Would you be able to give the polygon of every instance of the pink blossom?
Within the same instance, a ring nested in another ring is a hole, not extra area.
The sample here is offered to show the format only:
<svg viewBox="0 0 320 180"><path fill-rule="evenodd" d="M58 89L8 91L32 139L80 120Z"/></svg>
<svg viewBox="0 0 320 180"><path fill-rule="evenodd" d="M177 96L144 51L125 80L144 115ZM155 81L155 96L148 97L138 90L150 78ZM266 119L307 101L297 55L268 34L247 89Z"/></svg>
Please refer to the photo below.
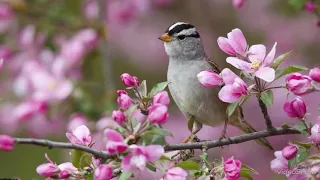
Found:
<svg viewBox="0 0 320 180"><path fill-rule="evenodd" d="M102 131L107 128L111 129L115 129L119 127L120 127L118 123L117 123L110 117L105 117L101 118L101 119L97 121L96 126L97 131Z"/></svg>
<svg viewBox="0 0 320 180"><path fill-rule="evenodd" d="M128 148L128 145L125 143L122 135L116 131L112 129L107 129L104 131L104 135L105 135L107 139L106 148L107 152L112 155L117 154L121 154L125 152Z"/></svg>
<svg viewBox="0 0 320 180"><path fill-rule="evenodd" d="M79 126L72 131L72 133L66 133L67 138L69 139L71 143L80 145L89 146L91 145L93 140L89 129L84 125L80 125L82 126Z"/></svg>
<svg viewBox="0 0 320 180"><path fill-rule="evenodd" d="M290 146L286 146L282 151L282 156L288 160L290 160L294 158L297 154L298 150L298 147L295 145L288 145Z"/></svg>
<svg viewBox="0 0 320 180"><path fill-rule="evenodd" d="M162 91L158 93L154 96L153 100L153 104L160 103L158 104L162 104L168 106L170 103L170 98L167 91Z"/></svg>
<svg viewBox="0 0 320 180"><path fill-rule="evenodd" d="M222 79L224 80L225 84L218 94L219 95L219 99L223 101L223 102L232 103L239 101L244 95L248 95L249 93L247 86L244 81L231 71L230 69L226 68L221 72Z"/></svg>
<svg viewBox="0 0 320 180"><path fill-rule="evenodd" d="M14 149L15 142L14 140L11 136L5 135L0 135L0 150L8 152L11 151L15 150Z"/></svg>
<svg viewBox="0 0 320 180"><path fill-rule="evenodd" d="M305 116L307 109L306 111L306 106L304 102L301 97L296 97L295 99L290 102L287 102L285 103L283 108L287 115L292 118L303 118Z"/></svg>
<svg viewBox="0 0 320 180"><path fill-rule="evenodd" d="M77 113L79 114L74 114L72 115L67 127L70 132L77 128L79 126L83 125L87 126L88 124L88 120L86 116L82 114L81 114Z"/></svg>
<svg viewBox="0 0 320 180"><path fill-rule="evenodd" d="M118 110L114 110L112 113L112 118L120 125L124 124L126 121L126 117L124 113L122 111Z"/></svg>
<svg viewBox="0 0 320 180"><path fill-rule="evenodd" d="M273 61L275 56L276 48L277 43L275 43L273 47L267 56L266 55L266 48L265 46L261 44L257 45L254 45L249 48L248 56L250 63L236 57L228 57L226 61L235 67L248 73L254 73L256 77L257 77L266 81L267 82L272 82L275 78L275 70L272 68L268 67Z"/></svg>
<svg viewBox="0 0 320 180"><path fill-rule="evenodd" d="M132 88L136 87L140 85L140 82L138 78L127 73L123 73L120 77L124 85L128 88Z"/></svg>
<svg viewBox="0 0 320 180"><path fill-rule="evenodd" d="M100 164L102 165L99 165L99 167L95 169L94 174L94 179L97 180L110 180L112 178L113 172L112 168L109 166L104 164Z"/></svg>
<svg viewBox="0 0 320 180"><path fill-rule="evenodd" d="M141 171L145 169L147 163L150 162L154 162L160 159L160 157L164 154L164 150L162 146L158 145L140 146L134 145L129 146L131 153L132 154L126 155L122 162L122 168L124 171L125 172L130 172L136 169L141 170Z"/></svg>
<svg viewBox="0 0 320 180"><path fill-rule="evenodd" d="M314 2L310 1L308 1L305 5L305 10L311 13L315 13L317 8L317 6Z"/></svg>
<svg viewBox="0 0 320 180"><path fill-rule="evenodd" d="M169 116L168 111L168 107L162 104L153 104L150 108L148 118L152 123L163 124L167 122Z"/></svg>
<svg viewBox="0 0 320 180"><path fill-rule="evenodd" d="M153 0L153 1L156 6L161 7L167 6L173 3L174 0Z"/></svg>
<svg viewBox="0 0 320 180"><path fill-rule="evenodd" d="M13 51L8 47L4 46L0 46L0 59L3 59L3 61L6 61L10 59L13 55Z"/></svg>
<svg viewBox="0 0 320 180"><path fill-rule="evenodd" d="M6 4L1 2L0 5L0 32L1 34L6 32L12 27L14 18L15 16L13 9L11 8Z"/></svg>
<svg viewBox="0 0 320 180"><path fill-rule="evenodd" d="M242 8L244 4L245 0L233 0L232 2L234 7L237 8Z"/></svg>
<svg viewBox="0 0 320 180"><path fill-rule="evenodd" d="M16 119L21 122L31 118L36 115L43 114L45 114L48 110L48 105L47 103L43 101L30 100L20 104L13 109L13 114Z"/></svg>
<svg viewBox="0 0 320 180"><path fill-rule="evenodd" d="M71 93L73 89L73 85L72 84L69 80L53 76L53 75L43 70L39 70L41 71L37 71L30 74L30 79L32 86L34 89L33 98L37 100L47 101L54 102L61 101L67 98Z"/></svg>
<svg viewBox="0 0 320 180"><path fill-rule="evenodd" d="M319 124L315 124L311 129L311 140L316 143L320 143L320 131L319 127L320 128Z"/></svg>
<svg viewBox="0 0 320 180"><path fill-rule="evenodd" d="M206 71L200 71L202 72L198 73L197 77L199 81L204 87L209 88L210 88L222 85L223 83L223 81L219 74L218 74L214 72L209 70L204 70Z"/></svg>
<svg viewBox="0 0 320 180"><path fill-rule="evenodd" d="M99 8L97 0L86 0L84 7L84 13L85 17L89 20L94 20L98 19L99 15Z"/></svg>
<svg viewBox="0 0 320 180"><path fill-rule="evenodd" d="M57 165L53 163L51 159L46 155L48 154L45 154L45 156L47 160L49 163L42 164L40 165L36 168L36 172L41 176L49 178L52 177L57 176L60 171L60 170L57 166Z"/></svg>
<svg viewBox="0 0 320 180"><path fill-rule="evenodd" d="M119 96L121 96L123 94L129 95L128 94L125 90L117 90L118 97Z"/></svg>
<svg viewBox="0 0 320 180"><path fill-rule="evenodd" d="M239 178L240 176L242 165L241 161L239 160L234 160L234 157L232 157L228 159L224 164L224 169L226 176L228 180L235 180Z"/></svg>
<svg viewBox="0 0 320 180"><path fill-rule="evenodd" d="M62 44L60 55L62 58L62 60L66 61L67 68L68 67L69 67L79 63L84 57L86 53L86 47L84 43L78 40L74 40L72 39Z"/></svg>
<svg viewBox="0 0 320 180"><path fill-rule="evenodd" d="M92 50L92 49L96 48L99 42L99 36L96 30L89 28L88 29L84 29L78 32L72 39L72 40L77 41L82 43L86 49L85 51L87 52Z"/></svg>
<svg viewBox="0 0 320 180"><path fill-rule="evenodd" d="M310 70L309 75L312 80L320 83L320 68L314 68Z"/></svg>
<svg viewBox="0 0 320 180"><path fill-rule="evenodd" d="M127 110L131 107L132 103L132 99L126 94L122 94L118 97L117 102L121 108L124 108L122 109Z"/></svg>
<svg viewBox="0 0 320 180"><path fill-rule="evenodd" d="M34 25L28 25L22 29L20 33L19 42L21 47L26 48L28 48L32 47L33 44L35 39L36 34L36 30Z"/></svg>
<svg viewBox="0 0 320 180"><path fill-rule="evenodd" d="M282 152L283 151L277 151L273 154L276 156L276 159L275 159L270 162L271 170L275 172L276 173L281 172L279 171L287 170L288 168L288 160L283 157Z"/></svg>
<svg viewBox="0 0 320 180"><path fill-rule="evenodd" d="M63 179L66 179L70 177L72 172L76 172L79 170L76 167L75 168L71 162L66 162L64 163L63 163L59 165L58 166L59 170L60 169L59 177Z"/></svg>
<svg viewBox="0 0 320 180"><path fill-rule="evenodd" d="M312 79L308 76L304 75L302 75L299 73L294 73L287 77L286 81L286 85L289 90L290 91L296 95L303 95L311 91L312 89L311 83Z"/></svg>
<svg viewBox="0 0 320 180"><path fill-rule="evenodd" d="M165 178L164 176L164 180L186 180L188 175L188 173L183 169L179 167L174 167L170 169L166 172Z"/></svg>
<svg viewBox="0 0 320 180"><path fill-rule="evenodd" d="M241 30L237 28L238 29L234 29L230 32L227 35L228 38L223 37L219 37L217 40L219 46L221 50L228 54L232 56L246 56L247 43L245 38Z"/></svg>

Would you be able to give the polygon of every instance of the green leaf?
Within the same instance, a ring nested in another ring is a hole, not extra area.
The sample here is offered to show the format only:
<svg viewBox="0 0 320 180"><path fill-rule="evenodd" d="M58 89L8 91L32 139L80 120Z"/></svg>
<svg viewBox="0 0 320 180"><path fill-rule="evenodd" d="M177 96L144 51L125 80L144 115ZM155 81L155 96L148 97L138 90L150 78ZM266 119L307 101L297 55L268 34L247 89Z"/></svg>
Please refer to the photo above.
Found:
<svg viewBox="0 0 320 180"><path fill-rule="evenodd" d="M298 10L302 10L304 8L305 2L306 4L308 0L289 0L288 3L296 9Z"/></svg>
<svg viewBox="0 0 320 180"><path fill-rule="evenodd" d="M272 90L269 90L262 92L260 99L262 100L264 104L268 106L272 106L274 101L274 98Z"/></svg>
<svg viewBox="0 0 320 180"><path fill-rule="evenodd" d="M153 138L150 144L161 145L166 145L165 137L161 135L153 135Z"/></svg>
<svg viewBox="0 0 320 180"><path fill-rule="evenodd" d="M291 128L288 124L284 123L285 124L281 125L282 128L287 129Z"/></svg>
<svg viewBox="0 0 320 180"><path fill-rule="evenodd" d="M308 132L308 131L304 124L301 122L301 123L294 126L292 127L301 133L303 135L309 135Z"/></svg>
<svg viewBox="0 0 320 180"><path fill-rule="evenodd" d="M200 165L197 163L193 161L189 160L185 161L184 161L180 163L175 165L175 167L179 167L186 170L200 170Z"/></svg>
<svg viewBox="0 0 320 180"><path fill-rule="evenodd" d="M138 106L137 104L133 105L126 111L126 117L131 117L132 113L136 111Z"/></svg>
<svg viewBox="0 0 320 180"><path fill-rule="evenodd" d="M155 85L151 90L148 95L148 97L153 97L158 93L162 91L167 87L168 83L167 81L163 82L162 82Z"/></svg>
<svg viewBox="0 0 320 180"><path fill-rule="evenodd" d="M294 166L299 164L300 163L304 161L308 158L310 151L309 153L309 149L303 147L299 147L299 149L296 156L292 159L289 161L288 166L290 169L294 167Z"/></svg>
<svg viewBox="0 0 320 180"><path fill-rule="evenodd" d="M293 143L299 146L303 147L307 149L310 149L312 145L312 143L305 143L296 141Z"/></svg>
<svg viewBox="0 0 320 180"><path fill-rule="evenodd" d="M71 161L74 167L79 168L80 168L80 161L81 157L85 154L85 152L77 150L72 150L71 153Z"/></svg>
<svg viewBox="0 0 320 180"><path fill-rule="evenodd" d="M244 171L241 171L240 177L242 177L248 180L253 180L253 179L252 175L248 172Z"/></svg>
<svg viewBox="0 0 320 180"><path fill-rule="evenodd" d="M150 134L155 135L168 136L173 137L172 133L164 129L158 128L151 128L151 129L146 131L144 134Z"/></svg>
<svg viewBox="0 0 320 180"><path fill-rule="evenodd" d="M143 80L140 85L138 89L139 92L142 97L146 97L147 95L147 89L146 80Z"/></svg>
<svg viewBox="0 0 320 180"><path fill-rule="evenodd" d="M203 155L200 155L200 157L203 161L205 164L207 168L211 169L210 163L208 161L207 156Z"/></svg>
<svg viewBox="0 0 320 180"><path fill-rule="evenodd" d="M153 165L149 163L145 166L148 168L148 169L154 172L156 172L156 167Z"/></svg>
<svg viewBox="0 0 320 180"><path fill-rule="evenodd" d="M117 131L121 134L125 134L127 130L126 129L122 127L118 127L117 129L116 127L116 131Z"/></svg>
<svg viewBox="0 0 320 180"><path fill-rule="evenodd" d="M94 173L93 172L91 173L87 176L87 180L94 180Z"/></svg>
<svg viewBox="0 0 320 180"><path fill-rule="evenodd" d="M132 175L132 173L124 172L122 172L119 178L119 180L128 180Z"/></svg>
<svg viewBox="0 0 320 180"><path fill-rule="evenodd" d="M80 169L82 169L91 165L92 161L92 155L87 153L86 153L82 155L79 162Z"/></svg>
<svg viewBox="0 0 320 180"><path fill-rule="evenodd" d="M260 174L254 169L248 166L249 165L242 164L242 166L241 170L245 172L248 172L254 174L258 174L256 175Z"/></svg>
<svg viewBox="0 0 320 180"><path fill-rule="evenodd" d="M275 59L274 60L272 64L269 66L275 70L286 60L287 60L287 58L291 55L293 51L290 51L286 53L279 56Z"/></svg>
<svg viewBox="0 0 320 180"><path fill-rule="evenodd" d="M304 71L308 70L308 68L301 66L290 66L286 67L282 69L276 70L275 75L275 80L279 78L288 74L294 73L297 72Z"/></svg>
<svg viewBox="0 0 320 180"><path fill-rule="evenodd" d="M238 106L239 104L239 102L234 102L236 103L229 104L227 108L227 114L229 118L234 112Z"/></svg>
<svg viewBox="0 0 320 180"><path fill-rule="evenodd" d="M152 100L154 99L150 97L143 97L142 100L142 102L147 103L151 101Z"/></svg>

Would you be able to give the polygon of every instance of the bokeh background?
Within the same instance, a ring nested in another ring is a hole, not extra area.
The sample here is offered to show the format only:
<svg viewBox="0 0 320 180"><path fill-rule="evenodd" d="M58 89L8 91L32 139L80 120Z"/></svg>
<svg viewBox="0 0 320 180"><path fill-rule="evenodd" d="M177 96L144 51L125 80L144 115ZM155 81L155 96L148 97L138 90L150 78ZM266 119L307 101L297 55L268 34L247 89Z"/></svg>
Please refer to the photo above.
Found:
<svg viewBox="0 0 320 180"><path fill-rule="evenodd" d="M226 55L219 48L216 41L219 36L224 36L234 28L241 28L249 44L265 44L269 51L274 43L278 42L276 56L294 49L293 54L288 62L309 67L320 66L319 58L320 28L316 25L318 20L316 15L294 7L286 0L247 0L241 8L234 7L231 0L85 0L0 0L0 55L4 60L4 66L1 73L0 94L0 134L8 134L19 137L32 137L66 141L65 133L77 123L87 124L96 135L96 142L100 136L99 130L103 127L103 123L110 119L112 110L116 109L116 90L125 88L122 84L119 76L126 72L146 80L149 88L158 82L165 81L168 58L165 53L162 42L157 39L172 23L179 21L184 21L195 25L203 40L208 55L222 67L230 67L225 63ZM48 154L58 164L69 160L68 151L57 149L51 150L44 148L22 145L18 145L13 152L7 153L0 152L0 178L18 177L22 179L43 179L34 171L38 165L45 162L44 153ZM233 156L257 170L261 174L254 179L286 179L270 171L270 162L274 157L273 152L263 149L252 141L227 147L211 149L208 154L210 159ZM174 137L166 139L171 143L179 143L188 136L186 121L173 102L170 107L170 118L164 128L173 131ZM268 108L273 122L277 127L284 123L294 124L298 121L288 119L282 109L286 96L286 90L276 90L274 107ZM244 107L245 118L258 129L265 129L264 122L256 100L252 98ZM303 96L307 103L309 115L306 119L315 122L318 116L319 93ZM268 138L277 150L282 149L289 140L298 139L298 136L280 136ZM199 139L217 139L222 129L205 127L199 134ZM158 179L160 176L147 173L136 176L136 179ZM49 99L47 103L37 103L32 100L36 95ZM241 134L238 130L228 127L228 136ZM46 93L38 95L33 92L38 89ZM284 79L277 81L279 85L284 83ZM44 74L33 73L40 69Z"/></svg>

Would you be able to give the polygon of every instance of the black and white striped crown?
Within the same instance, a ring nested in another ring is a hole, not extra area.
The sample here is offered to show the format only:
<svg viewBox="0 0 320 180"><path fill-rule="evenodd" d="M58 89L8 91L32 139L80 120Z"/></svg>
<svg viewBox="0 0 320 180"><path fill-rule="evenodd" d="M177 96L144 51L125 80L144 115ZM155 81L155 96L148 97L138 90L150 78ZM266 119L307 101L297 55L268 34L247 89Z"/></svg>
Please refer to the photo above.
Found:
<svg viewBox="0 0 320 180"><path fill-rule="evenodd" d="M177 35L176 36L182 35L186 36L199 38L200 37L194 26L188 23L182 22L177 22L170 26L166 31L166 34L167 32L169 36Z"/></svg>

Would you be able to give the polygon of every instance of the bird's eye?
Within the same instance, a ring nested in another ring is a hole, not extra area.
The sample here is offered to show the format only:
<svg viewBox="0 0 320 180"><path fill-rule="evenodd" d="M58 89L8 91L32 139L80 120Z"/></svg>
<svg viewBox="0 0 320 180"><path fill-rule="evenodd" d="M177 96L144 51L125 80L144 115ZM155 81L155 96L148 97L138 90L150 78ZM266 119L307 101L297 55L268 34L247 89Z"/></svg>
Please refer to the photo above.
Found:
<svg viewBox="0 0 320 180"><path fill-rule="evenodd" d="M182 40L185 39L186 36L184 35L180 35L179 34L178 39Z"/></svg>

